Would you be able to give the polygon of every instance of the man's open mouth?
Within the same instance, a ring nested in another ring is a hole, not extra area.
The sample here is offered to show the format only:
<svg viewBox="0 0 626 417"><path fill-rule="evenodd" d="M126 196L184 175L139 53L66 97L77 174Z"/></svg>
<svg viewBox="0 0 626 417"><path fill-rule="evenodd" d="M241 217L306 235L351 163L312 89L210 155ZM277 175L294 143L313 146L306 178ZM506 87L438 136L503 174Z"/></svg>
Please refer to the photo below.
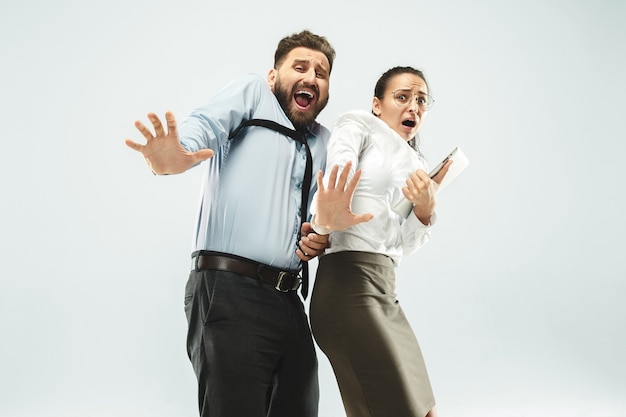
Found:
<svg viewBox="0 0 626 417"><path fill-rule="evenodd" d="M314 95L311 93L312 92L299 90L294 95L294 99L297 105L302 108L306 108L310 106L310 105L314 99Z"/></svg>
<svg viewBox="0 0 626 417"><path fill-rule="evenodd" d="M412 128L416 126L416 121L411 119L406 119L408 120L405 120L401 123L405 126L410 127Z"/></svg>

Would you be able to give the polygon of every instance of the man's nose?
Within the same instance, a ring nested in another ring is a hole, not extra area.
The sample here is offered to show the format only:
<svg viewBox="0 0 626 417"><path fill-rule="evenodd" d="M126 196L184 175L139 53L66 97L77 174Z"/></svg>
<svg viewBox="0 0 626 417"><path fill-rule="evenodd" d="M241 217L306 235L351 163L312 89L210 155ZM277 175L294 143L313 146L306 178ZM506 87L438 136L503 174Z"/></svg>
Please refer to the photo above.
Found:
<svg viewBox="0 0 626 417"><path fill-rule="evenodd" d="M304 75L304 81L305 81L311 84L315 84L317 79L315 69L309 69Z"/></svg>

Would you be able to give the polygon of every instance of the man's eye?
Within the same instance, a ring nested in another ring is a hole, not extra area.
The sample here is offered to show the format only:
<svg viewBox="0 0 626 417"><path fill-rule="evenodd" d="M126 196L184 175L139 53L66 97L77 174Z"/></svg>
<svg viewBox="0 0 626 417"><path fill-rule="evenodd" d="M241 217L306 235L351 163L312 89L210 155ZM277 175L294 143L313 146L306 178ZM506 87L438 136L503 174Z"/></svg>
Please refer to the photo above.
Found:
<svg viewBox="0 0 626 417"><path fill-rule="evenodd" d="M426 100L424 97L418 97L417 100L418 104L426 104L427 101Z"/></svg>

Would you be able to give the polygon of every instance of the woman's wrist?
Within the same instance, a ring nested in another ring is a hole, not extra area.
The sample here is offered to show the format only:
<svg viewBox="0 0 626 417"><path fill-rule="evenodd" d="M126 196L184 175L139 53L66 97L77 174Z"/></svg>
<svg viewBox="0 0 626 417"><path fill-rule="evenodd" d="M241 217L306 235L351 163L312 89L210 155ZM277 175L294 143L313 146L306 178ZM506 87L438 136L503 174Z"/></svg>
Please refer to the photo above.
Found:
<svg viewBox="0 0 626 417"><path fill-rule="evenodd" d="M313 215L310 222L313 229L318 235L327 235L331 233L332 229L319 225L315 222L316 215Z"/></svg>

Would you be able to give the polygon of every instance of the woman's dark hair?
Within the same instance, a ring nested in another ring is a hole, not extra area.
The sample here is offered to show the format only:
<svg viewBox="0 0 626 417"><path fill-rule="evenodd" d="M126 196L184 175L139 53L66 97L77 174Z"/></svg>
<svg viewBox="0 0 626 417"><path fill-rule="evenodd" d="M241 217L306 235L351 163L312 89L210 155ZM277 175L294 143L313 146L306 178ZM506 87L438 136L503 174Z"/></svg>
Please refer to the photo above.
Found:
<svg viewBox="0 0 626 417"><path fill-rule="evenodd" d="M336 54L335 51L325 37L314 34L307 30L287 36L280 41L275 52L274 61L274 68L278 68L282 63L290 51L298 47L303 47L322 52L327 57L330 66L329 71L329 75L332 69L334 59Z"/></svg>
<svg viewBox="0 0 626 417"><path fill-rule="evenodd" d="M397 75L406 74L412 74L417 76L424 80L429 91L428 83L422 71L409 66L397 66L391 68L382 74L375 85L374 92L374 96L382 100L390 80ZM418 135L407 142L412 148L416 150L421 158L422 155L419 149L419 135Z"/></svg>

